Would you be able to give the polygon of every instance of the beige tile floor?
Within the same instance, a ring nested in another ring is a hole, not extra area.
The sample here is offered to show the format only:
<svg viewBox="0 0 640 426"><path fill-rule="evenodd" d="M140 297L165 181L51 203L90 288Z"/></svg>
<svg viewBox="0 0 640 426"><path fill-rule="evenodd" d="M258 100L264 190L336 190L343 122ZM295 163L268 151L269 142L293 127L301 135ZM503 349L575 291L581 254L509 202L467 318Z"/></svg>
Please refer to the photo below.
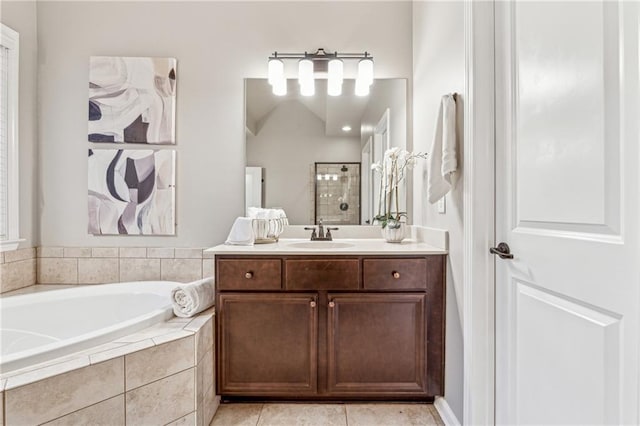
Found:
<svg viewBox="0 0 640 426"><path fill-rule="evenodd" d="M380 426L444 425L432 404L381 404L377 403L365 404L252 404L232 403L234 404L221 404L210 426Z"/></svg>

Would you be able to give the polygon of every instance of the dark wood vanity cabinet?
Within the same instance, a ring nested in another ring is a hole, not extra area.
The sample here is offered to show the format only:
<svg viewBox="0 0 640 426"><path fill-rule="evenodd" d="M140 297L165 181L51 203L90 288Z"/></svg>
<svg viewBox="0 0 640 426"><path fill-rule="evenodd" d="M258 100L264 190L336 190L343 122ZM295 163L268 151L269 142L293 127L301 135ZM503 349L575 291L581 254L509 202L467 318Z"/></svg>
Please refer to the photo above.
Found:
<svg viewBox="0 0 640 426"><path fill-rule="evenodd" d="M223 313L219 317L218 337L219 384L225 393L251 396L268 395L279 395L284 396L292 394L316 395L317 391L317 298L315 294L292 294L256 293L250 292L245 294L235 293L224 293L219 296L219 311Z"/></svg>
<svg viewBox="0 0 640 426"><path fill-rule="evenodd" d="M368 399L429 400L444 393L444 255L390 257L356 256L280 256L267 258L263 256L216 255L217 393L228 399L244 398L306 400L364 400Z"/></svg>
<svg viewBox="0 0 640 426"><path fill-rule="evenodd" d="M425 294L404 294L400 293L380 294L369 294L348 293L346 294L329 294L327 350L328 354L327 369L328 375L327 392L334 395L355 396L373 396L381 394L425 394L426 371L425 366L426 339Z"/></svg>

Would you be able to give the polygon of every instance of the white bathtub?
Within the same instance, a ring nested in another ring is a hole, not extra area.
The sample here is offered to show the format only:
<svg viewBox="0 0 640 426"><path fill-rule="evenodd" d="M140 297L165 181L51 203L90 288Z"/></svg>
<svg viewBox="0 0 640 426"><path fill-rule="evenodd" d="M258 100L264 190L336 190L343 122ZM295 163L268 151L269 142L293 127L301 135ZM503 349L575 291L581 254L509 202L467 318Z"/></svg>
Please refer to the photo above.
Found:
<svg viewBox="0 0 640 426"><path fill-rule="evenodd" d="M39 363L108 342L166 320L173 316L170 295L171 290L178 283L163 281L152 281L86 286L0 298L0 374Z"/></svg>

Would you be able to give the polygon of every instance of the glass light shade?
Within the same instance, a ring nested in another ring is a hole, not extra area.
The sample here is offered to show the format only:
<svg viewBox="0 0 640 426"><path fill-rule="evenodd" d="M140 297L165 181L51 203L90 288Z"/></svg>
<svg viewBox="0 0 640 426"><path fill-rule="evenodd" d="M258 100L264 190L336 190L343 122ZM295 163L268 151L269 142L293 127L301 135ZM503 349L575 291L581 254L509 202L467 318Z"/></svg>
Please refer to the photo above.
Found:
<svg viewBox="0 0 640 426"><path fill-rule="evenodd" d="M355 86L355 95L358 96L368 96L370 92L370 86L367 82L360 79L356 79Z"/></svg>
<svg viewBox="0 0 640 426"><path fill-rule="evenodd" d="M315 84L312 78L311 82L302 83L301 81L300 86L300 94L303 96L314 96L315 92Z"/></svg>
<svg viewBox="0 0 640 426"><path fill-rule="evenodd" d="M327 94L330 96L340 96L342 93L342 81L338 82L329 78L327 84Z"/></svg>
<svg viewBox="0 0 640 426"><path fill-rule="evenodd" d="M301 86L307 85L308 86L312 86L314 81L314 77L313 73L314 69L313 62L309 59L303 59L299 61L298 68L298 79Z"/></svg>
<svg viewBox="0 0 640 426"><path fill-rule="evenodd" d="M328 62L328 94L331 96L338 96L342 93L343 73L344 68L342 60L338 59L333 59Z"/></svg>
<svg viewBox="0 0 640 426"><path fill-rule="evenodd" d="M277 80L272 84L272 90L274 95L279 96L285 96L287 93L287 81L285 78L281 78Z"/></svg>
<svg viewBox="0 0 640 426"><path fill-rule="evenodd" d="M358 69L357 80L365 81L367 85L371 85L373 82L373 59L366 58L359 61L358 65Z"/></svg>
<svg viewBox="0 0 640 426"><path fill-rule="evenodd" d="M270 59L268 63L268 82L273 86L277 82L284 79L284 64L282 60L278 59Z"/></svg>

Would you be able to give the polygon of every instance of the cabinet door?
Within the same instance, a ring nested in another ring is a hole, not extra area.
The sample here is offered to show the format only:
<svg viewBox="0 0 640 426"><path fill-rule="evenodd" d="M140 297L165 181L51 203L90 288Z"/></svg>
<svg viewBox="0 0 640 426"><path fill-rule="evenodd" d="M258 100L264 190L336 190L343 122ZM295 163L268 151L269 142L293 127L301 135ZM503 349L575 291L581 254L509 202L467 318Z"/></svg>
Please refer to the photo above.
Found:
<svg viewBox="0 0 640 426"><path fill-rule="evenodd" d="M328 321L328 392L333 395L412 396L426 396L425 329L425 294L407 294L387 293L385 294L329 294Z"/></svg>
<svg viewBox="0 0 640 426"><path fill-rule="evenodd" d="M317 299L316 293L296 294L234 293L224 293L219 296L217 309L218 363L218 392L223 395L264 396L294 396L315 394L317 390Z"/></svg>

